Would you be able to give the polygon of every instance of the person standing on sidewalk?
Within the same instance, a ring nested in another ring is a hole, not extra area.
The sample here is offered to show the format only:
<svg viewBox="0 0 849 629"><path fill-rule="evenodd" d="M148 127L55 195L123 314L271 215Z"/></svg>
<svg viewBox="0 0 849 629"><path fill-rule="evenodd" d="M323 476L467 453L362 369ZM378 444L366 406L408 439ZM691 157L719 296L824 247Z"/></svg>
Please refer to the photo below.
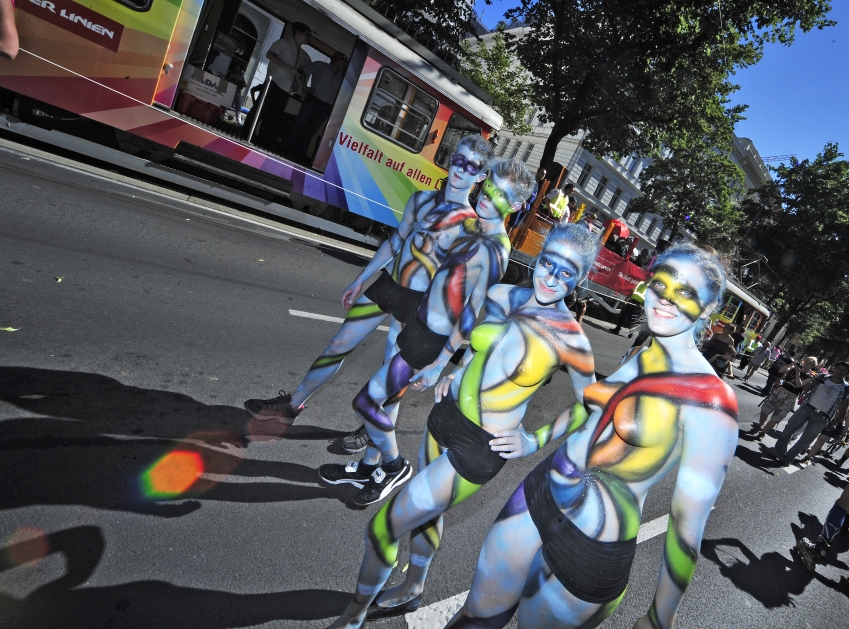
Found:
<svg viewBox="0 0 849 629"><path fill-rule="evenodd" d="M805 401L790 419L775 444L774 453L777 459L786 465L792 464L797 454L807 448L835 417L843 417L849 407L848 388L844 380L849 372L849 363L840 361L834 365L830 376L817 376L803 387L803 392L810 392ZM794 446L787 450L791 436L807 422L801 437Z"/></svg>
<svg viewBox="0 0 849 629"><path fill-rule="evenodd" d="M743 382L748 382L749 379L765 361L769 358L771 346L771 342L767 340L764 344L757 347L752 351L751 357Z"/></svg>

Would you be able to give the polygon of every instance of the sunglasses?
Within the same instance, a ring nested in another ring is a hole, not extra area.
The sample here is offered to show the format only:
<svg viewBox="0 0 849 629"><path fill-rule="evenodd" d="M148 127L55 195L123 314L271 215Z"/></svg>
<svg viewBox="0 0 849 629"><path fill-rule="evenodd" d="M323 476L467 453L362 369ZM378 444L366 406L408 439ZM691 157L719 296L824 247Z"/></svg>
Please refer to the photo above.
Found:
<svg viewBox="0 0 849 629"><path fill-rule="evenodd" d="M464 156L456 153L451 157L450 166L455 166L461 168L468 174L473 176L478 174L481 169L481 165L472 161Z"/></svg>

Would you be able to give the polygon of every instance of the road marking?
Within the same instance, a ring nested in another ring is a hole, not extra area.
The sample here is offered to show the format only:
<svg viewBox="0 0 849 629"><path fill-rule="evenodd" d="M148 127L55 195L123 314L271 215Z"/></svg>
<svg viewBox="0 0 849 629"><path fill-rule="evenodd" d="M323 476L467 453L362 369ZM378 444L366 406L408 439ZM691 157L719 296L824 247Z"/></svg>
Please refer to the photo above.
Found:
<svg viewBox="0 0 849 629"><path fill-rule="evenodd" d="M468 590L451 597L419 609L414 612L406 614L405 618L409 629L428 629L445 625L462 607L468 594ZM669 516L665 515L640 525L637 538L637 544L641 543L662 534L667 531Z"/></svg>
<svg viewBox="0 0 849 629"><path fill-rule="evenodd" d="M307 318L331 322L340 323L344 322L344 318L335 317L314 313L290 309L288 313L292 316ZM385 326L378 326L376 330L389 331L389 327Z"/></svg>

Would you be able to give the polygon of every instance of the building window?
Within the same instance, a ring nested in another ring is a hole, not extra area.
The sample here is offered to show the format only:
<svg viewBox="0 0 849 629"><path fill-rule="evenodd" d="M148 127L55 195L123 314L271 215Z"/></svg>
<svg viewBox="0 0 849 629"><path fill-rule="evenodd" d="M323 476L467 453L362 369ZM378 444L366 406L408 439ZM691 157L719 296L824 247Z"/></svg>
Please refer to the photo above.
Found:
<svg viewBox="0 0 849 629"><path fill-rule="evenodd" d="M579 176L577 180L577 185L583 188L589 177L593 169L589 163L585 163L582 168L582 171Z"/></svg>
<svg viewBox="0 0 849 629"><path fill-rule="evenodd" d="M634 173L640 161L636 156L632 156L631 161L628 167L629 172Z"/></svg>
<svg viewBox="0 0 849 629"><path fill-rule="evenodd" d="M512 149L509 155L507 155L507 158L514 158L517 154L521 146L522 142L520 141L516 143L516 144Z"/></svg>
<svg viewBox="0 0 849 629"><path fill-rule="evenodd" d="M597 199L600 199L606 188L606 184L608 183L608 177L602 176L597 185L593 194Z"/></svg>
<svg viewBox="0 0 849 629"><path fill-rule="evenodd" d="M521 158L523 162L527 162L527 161L531 154L533 150L535 145L533 144L529 144L524 153L522 158Z"/></svg>
<svg viewBox="0 0 849 629"><path fill-rule="evenodd" d="M428 93L420 90L391 70L385 67L381 69L362 118L362 126L415 153L422 150L438 107L438 101Z"/></svg>
<svg viewBox="0 0 849 629"><path fill-rule="evenodd" d="M627 202L625 210L623 212L622 217L627 220L633 213L633 207L636 199L632 199Z"/></svg>
<svg viewBox="0 0 849 629"><path fill-rule="evenodd" d="M462 139L469 135L477 134L481 134L481 128L477 125L460 114L456 113L451 116L439 148L436 153L434 161L440 167L448 170L450 159Z"/></svg>
<svg viewBox="0 0 849 629"><path fill-rule="evenodd" d="M611 199L609 203L609 207L615 212L620 199L622 192L620 188L616 188Z"/></svg>
<svg viewBox="0 0 849 629"><path fill-rule="evenodd" d="M502 156L510 145L512 141L512 139L511 138L507 138L503 143L500 148L499 152L497 154L498 156Z"/></svg>

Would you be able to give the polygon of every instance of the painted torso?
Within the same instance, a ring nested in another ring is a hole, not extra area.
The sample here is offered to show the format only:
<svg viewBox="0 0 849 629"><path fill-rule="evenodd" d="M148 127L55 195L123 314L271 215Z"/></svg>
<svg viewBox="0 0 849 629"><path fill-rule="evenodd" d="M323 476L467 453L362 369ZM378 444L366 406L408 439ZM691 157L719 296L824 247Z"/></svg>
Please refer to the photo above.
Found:
<svg viewBox="0 0 849 629"><path fill-rule="evenodd" d="M521 422L531 397L560 366L567 365L586 375L594 373L594 364L587 339L570 312L561 304L554 308L539 306L533 297L532 289L498 285L486 300L486 318L471 333L470 342L475 352L474 358L456 376L452 384L452 393L464 415L490 432L516 428Z"/></svg>
<svg viewBox="0 0 849 629"><path fill-rule="evenodd" d="M643 503L648 490L680 461L685 423L701 409L718 409L736 417L736 398L732 390L717 377L705 360L694 360L689 364L677 365L656 340L650 347L639 352L606 379L590 385L584 390L584 402L591 415L584 427L561 444L553 458L551 474L552 493L564 514L588 536L603 541L627 540L635 537L639 528Z"/></svg>
<svg viewBox="0 0 849 629"><path fill-rule="evenodd" d="M418 315L432 331L441 334L449 334L459 319L463 317L463 328L472 329L482 302L469 303L470 292L478 285L482 291L481 295L485 294L486 290L500 281L506 270L511 249L509 239L505 231L489 234L482 233L479 221L464 220L462 233L455 239L452 247L433 279L426 293ZM481 287L478 280L483 273L484 281Z"/></svg>
<svg viewBox="0 0 849 629"><path fill-rule="evenodd" d="M401 250L387 268L395 281L408 288L421 291L426 290L437 270L441 265L457 237L463 233L465 222L477 221L477 216L470 206L445 200L443 191L416 192L416 211L414 225Z"/></svg>

